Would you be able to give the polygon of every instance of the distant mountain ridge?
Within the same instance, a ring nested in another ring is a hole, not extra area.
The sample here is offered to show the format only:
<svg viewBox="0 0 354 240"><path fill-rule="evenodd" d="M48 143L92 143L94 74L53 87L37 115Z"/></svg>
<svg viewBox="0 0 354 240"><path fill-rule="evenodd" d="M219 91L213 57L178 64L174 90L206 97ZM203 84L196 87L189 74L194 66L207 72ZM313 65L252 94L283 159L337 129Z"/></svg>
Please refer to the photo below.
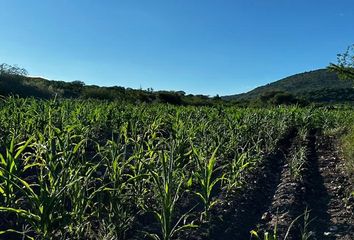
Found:
<svg viewBox="0 0 354 240"><path fill-rule="evenodd" d="M350 100L354 96L353 83L349 81L340 80L336 73L330 72L326 69L319 69L312 71L296 74L254 89L246 93L228 96L224 96L223 99L230 100L253 100L267 93L275 91L284 92L292 95L298 98L302 98L307 100L320 102L325 101L342 101Z"/></svg>
<svg viewBox="0 0 354 240"><path fill-rule="evenodd" d="M209 106L222 104L226 105L255 106L261 106L285 104L295 104L306 105L312 103L349 103L354 104L354 83L351 81L340 80L336 73L330 72L326 69L322 69L296 74L263 86L258 87L249 92L235 95L219 97L220 96L211 97L203 95L196 95L186 94L182 91L158 91L126 88L117 86L109 87L101 87L93 85L85 85L85 83L80 81L67 82L50 80L38 77L27 77L15 72L11 73L12 68L7 69L8 73L0 68L0 96L17 95L21 97L32 97L48 99L56 97L63 98L98 99L103 100L129 102L130 103L167 103L177 105L196 105L200 106L205 105Z"/></svg>

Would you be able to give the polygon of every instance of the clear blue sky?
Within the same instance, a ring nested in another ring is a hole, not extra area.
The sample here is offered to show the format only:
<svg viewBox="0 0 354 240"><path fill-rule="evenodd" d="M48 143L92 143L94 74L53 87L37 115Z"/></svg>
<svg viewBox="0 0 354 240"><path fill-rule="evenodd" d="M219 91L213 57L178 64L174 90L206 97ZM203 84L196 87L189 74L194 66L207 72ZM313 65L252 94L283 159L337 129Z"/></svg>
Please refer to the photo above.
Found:
<svg viewBox="0 0 354 240"><path fill-rule="evenodd" d="M354 43L354 0L21 0L1 0L0 13L1 32L0 39L0 62L18 65L27 69L31 75L66 81L80 80L86 83L104 86L120 86L145 89L151 87L156 90L183 90L190 94L225 95L243 92L292 74L325 67L336 60L336 54L344 51L348 45Z"/></svg>

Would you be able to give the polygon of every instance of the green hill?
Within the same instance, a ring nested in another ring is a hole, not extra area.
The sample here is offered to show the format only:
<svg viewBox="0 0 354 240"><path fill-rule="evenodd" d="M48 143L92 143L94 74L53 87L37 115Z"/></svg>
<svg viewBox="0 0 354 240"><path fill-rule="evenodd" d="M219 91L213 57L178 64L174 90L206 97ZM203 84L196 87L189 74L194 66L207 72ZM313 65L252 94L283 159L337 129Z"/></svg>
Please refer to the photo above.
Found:
<svg viewBox="0 0 354 240"><path fill-rule="evenodd" d="M0 96L7 96L16 95L22 97L31 97L43 99L58 98L68 98L91 99L95 99L111 101L118 101L130 103L167 103L175 105L213 105L218 104L223 100L201 95L188 95L181 91L158 91L127 88L118 86L106 87L102 87L94 85L85 85L85 83L80 81L67 82L61 81L49 80L37 77L29 77L18 73L21 69L7 65L0 64Z"/></svg>
<svg viewBox="0 0 354 240"><path fill-rule="evenodd" d="M158 91L126 88L117 86L109 87L101 87L93 85L86 85L80 81L69 82L49 80L43 78L33 77L28 77L21 72L27 73L24 69L2 64L0 67L0 96L17 95L21 97L32 97L48 99L53 97L66 98L97 99L113 101L121 101L135 103L168 103L178 105L217 105L221 103L229 105L257 105L261 106L266 105L293 104L298 103L302 104L315 103L335 103L354 102L354 92L353 83L349 81L340 80L336 74L323 69L297 74L254 89L249 92L241 94L229 96L212 98L204 95L187 95L182 91Z"/></svg>
<svg viewBox="0 0 354 240"><path fill-rule="evenodd" d="M284 94L290 95L298 99L302 99L311 102L337 102L350 101L354 100L354 96L353 83L349 81L344 81L339 79L336 73L330 72L325 69L320 69L318 70L296 74L263 86L254 89L246 93L222 97L227 100L246 101L252 101L269 95Z"/></svg>

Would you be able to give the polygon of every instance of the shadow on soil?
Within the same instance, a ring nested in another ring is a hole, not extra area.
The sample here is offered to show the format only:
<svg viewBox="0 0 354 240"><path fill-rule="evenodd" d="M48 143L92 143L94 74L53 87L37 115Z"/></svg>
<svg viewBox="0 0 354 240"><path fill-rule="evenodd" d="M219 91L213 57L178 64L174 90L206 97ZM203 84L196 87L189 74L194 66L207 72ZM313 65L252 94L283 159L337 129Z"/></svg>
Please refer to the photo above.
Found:
<svg viewBox="0 0 354 240"><path fill-rule="evenodd" d="M328 208L330 197L324 185L324 181L322 176L319 170L319 160L318 155L316 149L316 142L317 138L314 132L310 137L308 147L309 151L308 160L308 169L305 178L305 183L304 201L305 207L307 206L310 211L310 221L312 221L309 226L310 230L315 232L316 239L336 239L332 237L326 237L322 234L329 229L330 221L330 217L328 213Z"/></svg>
<svg viewBox="0 0 354 240"><path fill-rule="evenodd" d="M250 239L250 231L256 229L256 225L262 217L262 215L267 209L271 203L277 187L280 182L280 175L284 164L285 158L296 132L292 131L287 138L283 140L279 143L279 147L275 154L272 155L265 159L263 166L256 171L246 180L248 183L247 188L239 191L225 199L229 203L229 207L226 209L215 209L211 223L209 235L209 239L223 240L227 239L244 240Z"/></svg>

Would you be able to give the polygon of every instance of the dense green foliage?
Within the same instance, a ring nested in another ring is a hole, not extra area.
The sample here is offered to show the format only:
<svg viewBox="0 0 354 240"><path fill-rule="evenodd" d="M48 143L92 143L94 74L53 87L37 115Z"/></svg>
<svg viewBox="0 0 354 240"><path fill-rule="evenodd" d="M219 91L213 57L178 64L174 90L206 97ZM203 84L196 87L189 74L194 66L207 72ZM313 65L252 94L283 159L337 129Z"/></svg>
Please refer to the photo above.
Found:
<svg viewBox="0 0 354 240"><path fill-rule="evenodd" d="M12 239L18 237L42 239L143 239L149 236L156 239L170 239L209 220L211 210L222 201L221 196L248 185L244 177L261 163L266 155L271 154L276 148L278 142L292 130L300 127L308 129L318 128L326 130L347 126L350 121L351 111L328 110L308 108L288 107L265 109L252 109L159 105L135 105L93 100L50 100L20 99L11 97L0 101L0 218L4 220L0 224L0 234Z"/></svg>
<svg viewBox="0 0 354 240"><path fill-rule="evenodd" d="M224 99L240 101L249 101L253 102L261 100L263 98L273 94L286 95L289 97L280 101L285 103L300 102L298 103L315 102L344 102L353 101L352 83L348 81L341 81L336 73L321 68L320 70L312 71L294 75L269 84L257 88L247 93L226 97ZM276 96L270 101L279 101Z"/></svg>
<svg viewBox="0 0 354 240"><path fill-rule="evenodd" d="M92 99L115 101L123 101L129 103L167 103L175 105L197 105L201 106L212 105L217 105L223 101L219 98L212 98L202 95L187 95L182 91L154 91L151 89L145 90L139 89L134 89L115 86L111 87L102 87L91 85L86 86L83 82L79 81L68 82L60 81L50 81L43 78L33 77L26 77L27 73L25 69L20 68L5 64L0 64L0 95L5 96L17 95L21 97L32 97L44 99L57 98L69 98Z"/></svg>
<svg viewBox="0 0 354 240"><path fill-rule="evenodd" d="M111 87L101 87L93 85L86 85L80 81L67 82L61 81L50 81L42 78L26 77L27 72L23 69L4 64L0 65L0 95L6 96L13 95L17 95L21 97L32 97L44 99L57 98L68 98L93 99L115 101L120 101L137 104L144 103L166 103L176 105L210 106L223 105L252 106L259 106L290 105L297 104L303 106L313 103L349 103L353 102L354 96L354 92L351 81L340 81L332 67L332 72L323 69L294 75L264 86L255 89L247 93L232 96L222 97L217 96L213 97L201 95L187 95L182 91L158 91L126 88L117 86Z"/></svg>

